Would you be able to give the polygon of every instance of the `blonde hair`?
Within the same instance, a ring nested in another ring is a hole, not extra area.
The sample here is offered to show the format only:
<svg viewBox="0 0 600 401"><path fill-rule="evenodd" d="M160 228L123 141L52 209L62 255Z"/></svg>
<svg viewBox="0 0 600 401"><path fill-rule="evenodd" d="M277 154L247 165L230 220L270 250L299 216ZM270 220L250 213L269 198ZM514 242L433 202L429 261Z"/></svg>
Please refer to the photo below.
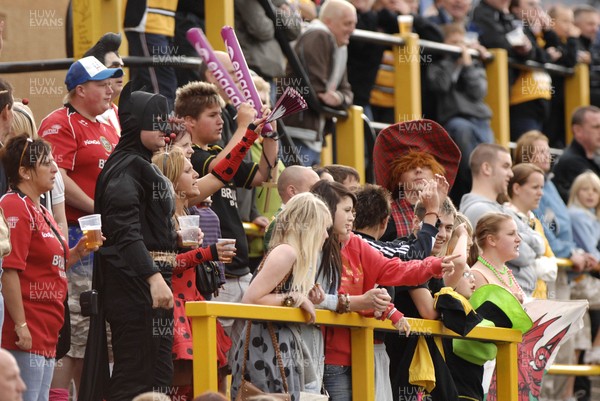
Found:
<svg viewBox="0 0 600 401"><path fill-rule="evenodd" d="M166 178L170 181L170 188L158 188L157 191L170 191L177 197L178 195L175 187L179 178L184 171L186 160L187 160L181 148L174 146L167 150L160 151L153 156L152 161ZM174 219L176 227L178 227L177 219Z"/></svg>
<svg viewBox="0 0 600 401"><path fill-rule="evenodd" d="M324 234L332 224L331 214L326 204L313 193L301 193L291 198L277 218L273 235L270 244L270 249L284 242L296 250L297 258L292 269L292 285L291 290L300 292L306 295L314 283L317 267L317 254L321 250Z"/></svg>
<svg viewBox="0 0 600 401"><path fill-rule="evenodd" d="M586 171L576 177L571 187L569 195L568 206L575 206L586 209L581 203L578 196L578 192L581 190L584 185L589 185L600 195L600 179L594 172L590 171ZM596 218L600 219L600 204L595 206L594 211Z"/></svg>
<svg viewBox="0 0 600 401"><path fill-rule="evenodd" d="M21 102L15 101L12 108L13 120L10 129L11 134L14 135L27 134L28 138L38 139L37 128L33 114L33 113L29 107Z"/></svg>
<svg viewBox="0 0 600 401"><path fill-rule="evenodd" d="M467 255L467 265L472 266L475 262L477 258L476 255L473 259L473 251L475 248L475 254L477 246L475 244L474 234L474 230L472 225L470 221L463 213L457 212L454 223L454 228L461 224L464 224L467 232L468 237L472 239L473 244L471 246L469 251ZM453 230L452 234L446 245L446 255L452 254L454 252L454 248L450 249L449 245L452 244L456 245L457 237L457 231Z"/></svg>
<svg viewBox="0 0 600 401"><path fill-rule="evenodd" d="M155 154L152 159L153 164L155 164L164 176L168 178L174 186L183 172L186 158L181 148L177 147L171 147L169 150L161 151Z"/></svg>
<svg viewBox="0 0 600 401"><path fill-rule="evenodd" d="M140 394L131 400L134 401L169 401L172 399L166 395L162 393L152 392L146 392L141 394Z"/></svg>

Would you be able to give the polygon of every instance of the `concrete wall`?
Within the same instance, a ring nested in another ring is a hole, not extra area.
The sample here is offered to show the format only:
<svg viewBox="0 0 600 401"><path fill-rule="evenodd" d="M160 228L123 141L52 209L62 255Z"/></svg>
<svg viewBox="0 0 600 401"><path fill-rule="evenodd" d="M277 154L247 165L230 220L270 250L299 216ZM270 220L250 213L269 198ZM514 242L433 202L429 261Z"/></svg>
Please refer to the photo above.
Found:
<svg viewBox="0 0 600 401"><path fill-rule="evenodd" d="M66 33L68 0L54 0L50 1L28 0L13 1L9 0L0 0L0 19L5 20L4 39L4 47L0 57L0 61L23 61L66 58ZM38 124L48 113L62 105L62 100L67 91L64 82L66 71L51 71L45 72L10 74L3 74L3 78L8 80L14 86L14 98L28 98Z"/></svg>

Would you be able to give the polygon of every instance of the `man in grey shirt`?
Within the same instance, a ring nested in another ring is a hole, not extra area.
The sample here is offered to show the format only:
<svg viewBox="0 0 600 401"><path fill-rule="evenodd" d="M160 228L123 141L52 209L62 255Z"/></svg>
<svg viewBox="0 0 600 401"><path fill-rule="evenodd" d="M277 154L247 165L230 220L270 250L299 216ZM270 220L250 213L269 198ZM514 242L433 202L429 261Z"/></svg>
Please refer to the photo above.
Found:
<svg viewBox="0 0 600 401"><path fill-rule="evenodd" d="M471 191L462 197L460 205L460 211L467 216L474 228L484 214L491 212L503 213L511 215L515 221L522 241L519 247L519 257L510 261L506 264L512 271L517 281L527 296L531 296L535 288L537 279L534 267L535 258L542 255L545 249L545 245L542 237L516 216L514 212L504 207L497 200L498 196L506 193L509 181L513 175L511 168L512 162L510 154L504 147L494 144L479 144L472 153L469 160L473 181Z"/></svg>

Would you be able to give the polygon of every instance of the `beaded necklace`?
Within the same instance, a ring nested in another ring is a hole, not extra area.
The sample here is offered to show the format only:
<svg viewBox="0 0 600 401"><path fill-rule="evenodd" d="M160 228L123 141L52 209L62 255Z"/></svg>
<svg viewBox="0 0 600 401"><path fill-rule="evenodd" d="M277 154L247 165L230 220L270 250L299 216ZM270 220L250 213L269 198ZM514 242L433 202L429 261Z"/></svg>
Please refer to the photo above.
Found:
<svg viewBox="0 0 600 401"><path fill-rule="evenodd" d="M503 274L508 274L509 280L508 285L497 270L491 263L486 260L481 256L478 256L478 261L491 270L501 283L508 289L516 296L517 294L513 291L511 289L513 282L514 282L516 290L521 297L521 300L517 295L517 299L522 303L526 296L519 284L514 277L513 272L504 265L504 271L500 272Z"/></svg>
<svg viewBox="0 0 600 401"><path fill-rule="evenodd" d="M510 274L508 269L506 265L503 265L503 269L502 271L498 271L493 265L481 256L478 256L478 261L491 270L494 274L502 283L508 287L511 287L513 283L512 274ZM508 273L508 278L509 280L508 285L505 281L501 275L506 274Z"/></svg>

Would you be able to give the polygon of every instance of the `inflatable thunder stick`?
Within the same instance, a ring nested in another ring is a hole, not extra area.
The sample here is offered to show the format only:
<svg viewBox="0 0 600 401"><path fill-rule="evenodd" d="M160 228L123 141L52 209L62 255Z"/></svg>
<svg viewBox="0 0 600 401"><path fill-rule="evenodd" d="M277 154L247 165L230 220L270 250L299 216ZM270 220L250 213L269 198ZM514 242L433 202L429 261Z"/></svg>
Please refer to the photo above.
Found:
<svg viewBox="0 0 600 401"><path fill-rule="evenodd" d="M234 30L231 26L224 26L221 30L221 35L225 44L228 54L232 62L235 73L235 78L241 87L243 96L253 107L257 111L259 119L262 115L262 103L252 78L251 74ZM264 128L264 132L272 132L272 127L267 123Z"/></svg>
<svg viewBox="0 0 600 401"><path fill-rule="evenodd" d="M208 69L213 75L223 90L236 108L246 100L242 93L236 85L232 78L222 64L216 57L213 49L203 32L200 28L192 28L187 31L186 37L206 64Z"/></svg>

